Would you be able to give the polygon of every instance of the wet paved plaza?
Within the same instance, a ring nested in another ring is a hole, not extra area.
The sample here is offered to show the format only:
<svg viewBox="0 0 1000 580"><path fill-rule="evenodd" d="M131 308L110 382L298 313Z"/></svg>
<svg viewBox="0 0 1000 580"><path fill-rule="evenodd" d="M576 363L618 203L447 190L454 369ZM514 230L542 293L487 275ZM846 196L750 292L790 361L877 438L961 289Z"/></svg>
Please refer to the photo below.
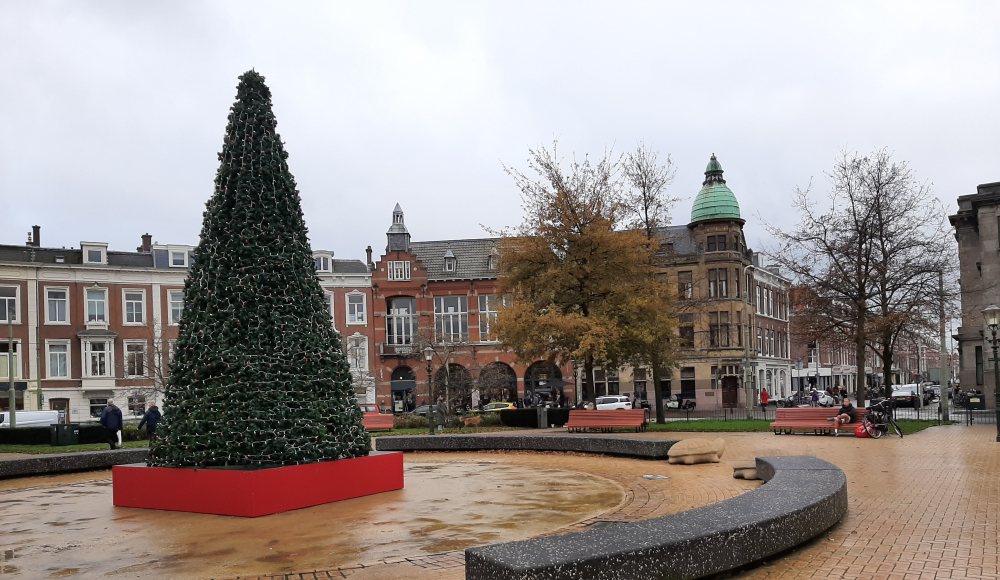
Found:
<svg viewBox="0 0 1000 580"><path fill-rule="evenodd" d="M812 542L739 575L748 578L997 578L1000 507L1000 448L994 427L935 427L904 439L886 437L878 441L816 436L777 436L767 433L726 433L727 448L721 464L686 466L653 461L570 454L514 453L422 453L406 455L406 490L256 519L112 508L109 477L106 472L0 482L0 577L258 577L386 579L401 578L462 579L462 550L471 545L524 538L580 528L606 521L632 521L681 511L744 493L760 483L732 479L730 463L762 455L814 455L840 466L848 476L850 510L844 521ZM640 436L676 438L715 436L711 434L657 434Z"/></svg>

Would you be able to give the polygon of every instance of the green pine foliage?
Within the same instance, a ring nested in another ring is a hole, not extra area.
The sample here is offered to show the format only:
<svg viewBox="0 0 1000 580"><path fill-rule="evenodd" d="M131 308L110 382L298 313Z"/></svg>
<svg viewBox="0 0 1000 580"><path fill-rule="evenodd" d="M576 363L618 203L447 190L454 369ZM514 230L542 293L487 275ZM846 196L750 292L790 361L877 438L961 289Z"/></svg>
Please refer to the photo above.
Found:
<svg viewBox="0 0 1000 580"><path fill-rule="evenodd" d="M371 440L362 425L361 408L354 402L349 368L317 278L298 193L276 125L269 91L262 76L251 70L240 77L236 101L231 109L212 198L207 203L199 245L184 290L184 310L164 402L164 417L150 450L150 466L265 466L299 464L367 455Z"/></svg>

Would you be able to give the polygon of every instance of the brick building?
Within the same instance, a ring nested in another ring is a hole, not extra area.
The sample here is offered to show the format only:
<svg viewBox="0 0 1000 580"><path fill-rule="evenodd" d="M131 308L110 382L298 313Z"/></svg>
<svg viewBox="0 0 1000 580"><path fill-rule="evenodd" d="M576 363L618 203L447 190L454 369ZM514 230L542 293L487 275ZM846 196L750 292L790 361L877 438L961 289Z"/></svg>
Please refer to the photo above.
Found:
<svg viewBox="0 0 1000 580"><path fill-rule="evenodd" d="M27 246L0 245L0 381L7 381L8 358L12 358L18 409L63 409L74 423L94 418L111 399L129 416L140 415L147 403L159 401L169 369L169 358L183 312L183 285L194 256L194 246L153 244L151 235L142 235L142 244L134 252L110 250L105 242L81 242L79 248L43 248L40 243L40 228L36 225ZM373 368L370 351L371 331L369 308L370 275L364 263L358 260L334 260L332 252L315 252L318 275L328 296L334 323L342 333L359 393L366 394L366 370ZM8 407L7 397L0 397L0 409Z"/></svg>

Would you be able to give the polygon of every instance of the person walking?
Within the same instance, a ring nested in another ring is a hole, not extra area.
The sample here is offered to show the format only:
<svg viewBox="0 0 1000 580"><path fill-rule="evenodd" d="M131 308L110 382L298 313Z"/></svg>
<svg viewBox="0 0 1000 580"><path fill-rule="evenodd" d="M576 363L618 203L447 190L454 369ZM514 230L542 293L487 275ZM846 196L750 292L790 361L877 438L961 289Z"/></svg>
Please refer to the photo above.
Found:
<svg viewBox="0 0 1000 580"><path fill-rule="evenodd" d="M115 449L120 444L119 433L123 426L123 416L121 410L114 404L113 400L109 400L99 419L101 424L105 429L109 444L111 449Z"/></svg>
<svg viewBox="0 0 1000 580"><path fill-rule="evenodd" d="M811 399L811 406L815 408L818 404L819 398L819 392L814 388L812 388L810 397Z"/></svg>
<svg viewBox="0 0 1000 580"><path fill-rule="evenodd" d="M766 409L769 402L769 394L766 387L762 387L760 394L760 404L762 411L766 413Z"/></svg>
<svg viewBox="0 0 1000 580"><path fill-rule="evenodd" d="M156 404L154 403L150 403L149 407L143 416L137 428L140 429L145 425L149 435L150 440L154 439L157 425L162 416Z"/></svg>

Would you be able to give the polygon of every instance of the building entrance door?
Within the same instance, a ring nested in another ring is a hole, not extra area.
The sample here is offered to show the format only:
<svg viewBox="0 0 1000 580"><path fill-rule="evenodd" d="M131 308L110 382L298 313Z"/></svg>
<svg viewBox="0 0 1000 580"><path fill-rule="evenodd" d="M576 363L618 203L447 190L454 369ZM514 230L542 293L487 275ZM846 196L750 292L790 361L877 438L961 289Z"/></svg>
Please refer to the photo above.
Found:
<svg viewBox="0 0 1000 580"><path fill-rule="evenodd" d="M737 408L739 405L739 401L738 378L734 376L727 376L722 378L722 406L725 408Z"/></svg>
<svg viewBox="0 0 1000 580"><path fill-rule="evenodd" d="M69 399L65 398L55 398L49 400L50 410L56 410L60 412L59 419L59 423L69 423L70 421Z"/></svg>

